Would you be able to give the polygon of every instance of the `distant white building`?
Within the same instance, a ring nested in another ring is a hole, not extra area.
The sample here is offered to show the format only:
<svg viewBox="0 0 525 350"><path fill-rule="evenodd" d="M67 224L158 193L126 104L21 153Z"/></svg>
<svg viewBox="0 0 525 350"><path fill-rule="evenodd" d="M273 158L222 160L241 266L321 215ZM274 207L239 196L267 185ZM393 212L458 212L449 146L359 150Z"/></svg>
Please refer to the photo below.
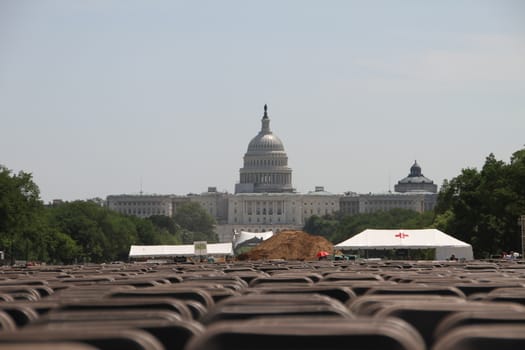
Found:
<svg viewBox="0 0 525 350"><path fill-rule="evenodd" d="M162 215L173 216L180 204L190 201L198 202L217 222L216 231L221 242L232 242L234 231L259 232L278 232L285 229L302 229L307 219L314 215L321 216L338 212L351 215L400 208L423 212L434 208L437 196L437 186L430 180L422 175L420 166L416 163L412 166L408 177L399 181L395 188L398 193L374 194L358 194L354 193L336 194L329 193L321 186L316 186L315 190L304 194L297 193L292 186L292 169L288 167L288 158L282 142L270 129L270 121L265 104L259 133L251 139L243 159L243 166L239 172L239 181L235 186L235 194L217 192L216 187L209 187L207 192L183 196L175 195L108 195L107 200L108 207L124 214L145 217L153 215Z"/></svg>
<svg viewBox="0 0 525 350"><path fill-rule="evenodd" d="M347 192L340 200L341 213L351 215L381 211L388 211L394 209L403 209L412 210L420 213L433 210L437 201L437 186L429 179L423 176L421 172L421 168L416 160L411 168L409 175L398 182L394 187L396 192L380 193L359 194L351 192Z"/></svg>
<svg viewBox="0 0 525 350"><path fill-rule="evenodd" d="M394 209L405 209L415 211L421 213L432 210L436 206L437 194L424 192L405 193L375 193L354 195L350 194L340 198L341 213L352 215L367 213L371 213L379 211L388 211Z"/></svg>
<svg viewBox="0 0 525 350"><path fill-rule="evenodd" d="M124 194L122 195L112 195L108 196L106 201L109 208L123 214L136 216L144 218L155 215L173 216L173 196L167 195L128 195Z"/></svg>

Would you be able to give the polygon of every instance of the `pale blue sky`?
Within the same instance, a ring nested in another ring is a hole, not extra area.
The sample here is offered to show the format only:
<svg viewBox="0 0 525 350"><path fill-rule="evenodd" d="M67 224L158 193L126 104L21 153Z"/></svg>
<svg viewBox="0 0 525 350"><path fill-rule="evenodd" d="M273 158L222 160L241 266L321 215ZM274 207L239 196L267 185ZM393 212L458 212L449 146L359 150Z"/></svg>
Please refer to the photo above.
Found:
<svg viewBox="0 0 525 350"><path fill-rule="evenodd" d="M423 173L438 184L457 175L463 167L480 167L490 152L505 161L525 144L525 1L482 1L256 1L0 0L0 163L11 169L32 172L46 202L56 198L70 200L139 192L142 179L144 193L181 194L205 191L209 185L232 193L249 140L259 132L264 103L268 104L272 130L284 143L293 172L293 186L303 193L323 184L328 191L383 192L407 174L415 158L422 165Z"/></svg>

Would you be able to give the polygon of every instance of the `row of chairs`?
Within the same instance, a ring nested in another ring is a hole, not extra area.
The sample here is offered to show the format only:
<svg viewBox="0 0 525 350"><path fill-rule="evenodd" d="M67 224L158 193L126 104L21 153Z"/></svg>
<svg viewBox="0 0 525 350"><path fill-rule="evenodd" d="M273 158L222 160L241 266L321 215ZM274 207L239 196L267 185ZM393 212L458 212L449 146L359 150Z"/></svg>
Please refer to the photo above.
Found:
<svg viewBox="0 0 525 350"><path fill-rule="evenodd" d="M395 261L373 262L296 262L277 261L267 262L216 264L123 264L33 267L24 269L0 268L0 349L187 349L269 349L486 349L496 347L500 350L525 348L525 266L516 262L471 262L467 263Z"/></svg>

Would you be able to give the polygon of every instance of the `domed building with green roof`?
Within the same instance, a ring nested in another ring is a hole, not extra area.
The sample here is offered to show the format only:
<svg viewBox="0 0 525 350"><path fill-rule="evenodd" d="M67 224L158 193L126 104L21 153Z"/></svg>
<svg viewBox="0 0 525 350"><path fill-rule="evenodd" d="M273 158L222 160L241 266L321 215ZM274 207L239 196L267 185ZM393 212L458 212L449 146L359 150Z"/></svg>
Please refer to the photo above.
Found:
<svg viewBox="0 0 525 350"><path fill-rule="evenodd" d="M437 186L434 182L423 175L420 165L415 161L411 168L408 176L400 180L394 187L395 192L403 193L412 192L424 192L437 193Z"/></svg>

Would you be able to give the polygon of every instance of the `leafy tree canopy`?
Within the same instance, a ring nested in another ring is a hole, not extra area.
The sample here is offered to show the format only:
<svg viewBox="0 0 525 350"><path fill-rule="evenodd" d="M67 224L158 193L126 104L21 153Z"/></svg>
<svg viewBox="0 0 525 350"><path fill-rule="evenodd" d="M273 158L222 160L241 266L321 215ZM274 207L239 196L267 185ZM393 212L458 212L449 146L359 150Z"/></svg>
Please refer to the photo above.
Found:
<svg viewBox="0 0 525 350"><path fill-rule="evenodd" d="M6 251L10 259L13 260L15 253L22 250L28 251L32 241L34 241L39 232L42 221L40 220L43 210L43 205L39 197L39 188L33 181L31 174L22 171L17 174L13 174L10 170L5 167L0 165L0 248Z"/></svg>
<svg viewBox="0 0 525 350"><path fill-rule="evenodd" d="M510 250L519 251L521 247L518 223L519 216L525 214L525 148L514 153L509 163L497 160L492 153L486 158L485 163L480 171L472 168L463 169L460 175L444 183L439 194L436 210L437 216L435 222L436 227L444 231L451 233L460 239L472 244L475 256L480 258Z"/></svg>
<svg viewBox="0 0 525 350"><path fill-rule="evenodd" d="M209 242L217 242L218 238L214 231L214 228L216 223L214 218L197 202L189 202L182 204L178 207L173 219L178 226L182 229L182 238L184 243L189 244L193 243L194 241L205 240Z"/></svg>
<svg viewBox="0 0 525 350"><path fill-rule="evenodd" d="M180 235L174 230L176 226L171 218L165 217L157 217L146 219L124 215L101 206L97 201L87 200L89 201L76 201L59 205L48 209L49 223L53 228L71 238L77 246L78 257L79 261L106 261L127 259L130 246L136 244L154 245L165 244L177 244L181 242Z"/></svg>

